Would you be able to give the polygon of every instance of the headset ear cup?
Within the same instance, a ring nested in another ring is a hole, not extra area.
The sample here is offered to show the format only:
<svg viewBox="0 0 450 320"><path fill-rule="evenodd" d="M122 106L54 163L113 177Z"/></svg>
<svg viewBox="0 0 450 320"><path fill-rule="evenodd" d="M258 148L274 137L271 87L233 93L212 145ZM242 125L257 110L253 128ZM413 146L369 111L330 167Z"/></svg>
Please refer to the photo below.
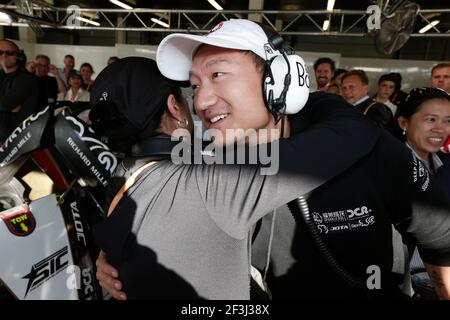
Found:
<svg viewBox="0 0 450 320"><path fill-rule="evenodd" d="M266 65L263 78L263 97L267 108L272 112L273 102L273 90L269 89L270 86L273 85L273 78L270 65L271 65L271 61L266 61Z"/></svg>
<svg viewBox="0 0 450 320"><path fill-rule="evenodd" d="M23 50L19 49L16 54L17 60L18 65L23 66L25 66L27 59L25 52Z"/></svg>
<svg viewBox="0 0 450 320"><path fill-rule="evenodd" d="M286 107L285 114L294 114L299 112L303 108L307 101L309 96L309 77L307 71L306 65L301 57L297 55L289 55L288 59L290 67L291 81L286 96ZM285 87L284 80L288 70L287 64L283 56L279 55L272 60L270 64L270 69L273 81L272 83L266 83L265 90L266 98L268 98L268 93L272 91L276 102L280 102L278 100L282 92ZM278 109L282 107L279 105Z"/></svg>

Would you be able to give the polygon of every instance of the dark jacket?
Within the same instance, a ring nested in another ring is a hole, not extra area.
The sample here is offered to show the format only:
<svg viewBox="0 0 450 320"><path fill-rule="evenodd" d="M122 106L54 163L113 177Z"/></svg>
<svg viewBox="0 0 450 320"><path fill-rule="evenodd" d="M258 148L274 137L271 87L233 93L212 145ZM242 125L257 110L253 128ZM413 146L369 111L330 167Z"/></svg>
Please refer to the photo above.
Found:
<svg viewBox="0 0 450 320"><path fill-rule="evenodd" d="M48 105L53 102L56 102L57 98L58 91L58 87L56 79L53 77L47 76L43 76L45 77L37 77L38 84L39 98L39 108L42 109L46 107Z"/></svg>
<svg viewBox="0 0 450 320"><path fill-rule="evenodd" d="M21 69L9 74L5 74L1 77L0 90L0 143L2 143L17 126L26 118L38 110L38 87L37 80L35 76L22 69ZM20 106L20 110L17 112L11 112L16 108Z"/></svg>
<svg viewBox="0 0 450 320"><path fill-rule="evenodd" d="M403 274L398 265L403 266L403 246L399 234L412 236L418 245L424 261L436 265L450 266L450 238L448 234L450 227L450 203L419 161L414 159L409 149L386 132L384 132L370 154L342 174L313 191L308 198L309 211L322 239L338 262L354 275L370 282L369 277L374 274L373 268L379 268L380 289L366 290L371 299L400 299L405 297L397 287L403 280ZM269 274L267 281L274 299L367 299L363 290L350 288L325 261L310 234L302 217L292 215L286 205L276 210ZM252 248L252 264L261 270L265 268L273 217L270 215L263 218L261 227ZM291 119L292 131L303 130L309 121L303 117L295 118ZM334 159L322 159L332 167ZM315 108L326 108L317 103ZM394 232L393 225L398 232Z"/></svg>
<svg viewBox="0 0 450 320"><path fill-rule="evenodd" d="M443 166L439 167L436 174L436 178L440 183L442 187L447 194L450 200L450 156L447 156L443 161Z"/></svg>
<svg viewBox="0 0 450 320"><path fill-rule="evenodd" d="M393 115L389 108L382 103L377 102L370 97L362 102L354 106L358 109L370 119L376 123L378 127L386 129L390 126L393 120Z"/></svg>

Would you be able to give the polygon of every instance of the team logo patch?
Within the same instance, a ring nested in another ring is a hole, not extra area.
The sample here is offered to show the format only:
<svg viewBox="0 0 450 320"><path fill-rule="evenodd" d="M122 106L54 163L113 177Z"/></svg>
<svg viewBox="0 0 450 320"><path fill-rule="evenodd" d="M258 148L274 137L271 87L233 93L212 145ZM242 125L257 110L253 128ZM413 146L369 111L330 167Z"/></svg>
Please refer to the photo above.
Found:
<svg viewBox="0 0 450 320"><path fill-rule="evenodd" d="M366 206L362 206L350 209L331 212L322 212L324 213L312 212L313 219L320 233L328 234L329 233L348 232L369 227L375 224L375 216L371 209Z"/></svg>
<svg viewBox="0 0 450 320"><path fill-rule="evenodd" d="M0 217L4 222L10 232L16 236L23 237L30 235L34 230L36 226L36 222L34 217L29 210L28 206L24 205L19 206L21 207L16 207L6 211L1 214L0 213Z"/></svg>

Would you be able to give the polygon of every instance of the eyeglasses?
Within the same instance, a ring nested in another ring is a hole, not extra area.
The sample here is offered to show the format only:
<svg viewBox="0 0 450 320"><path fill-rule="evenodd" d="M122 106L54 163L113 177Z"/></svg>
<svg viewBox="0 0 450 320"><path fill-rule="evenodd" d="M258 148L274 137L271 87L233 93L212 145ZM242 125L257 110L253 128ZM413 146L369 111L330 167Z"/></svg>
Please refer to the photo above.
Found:
<svg viewBox="0 0 450 320"><path fill-rule="evenodd" d="M0 50L0 56L4 55L8 56L12 56L16 54L18 52L14 51L4 50Z"/></svg>

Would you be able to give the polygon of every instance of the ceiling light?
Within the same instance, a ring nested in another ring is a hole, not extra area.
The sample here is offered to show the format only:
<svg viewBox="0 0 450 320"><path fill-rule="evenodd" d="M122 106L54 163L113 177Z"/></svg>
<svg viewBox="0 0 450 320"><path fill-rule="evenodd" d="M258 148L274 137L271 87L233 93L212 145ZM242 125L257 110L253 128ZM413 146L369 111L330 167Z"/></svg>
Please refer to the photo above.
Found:
<svg viewBox="0 0 450 320"><path fill-rule="evenodd" d="M94 19L98 19L99 17L97 13L91 12L81 12L81 15L87 18Z"/></svg>
<svg viewBox="0 0 450 320"><path fill-rule="evenodd" d="M118 0L108 0L112 3L124 9L128 10L132 10L134 8Z"/></svg>
<svg viewBox="0 0 450 320"><path fill-rule="evenodd" d="M100 26L100 23L78 16L77 19L80 21L82 21L86 23L91 24L95 26Z"/></svg>
<svg viewBox="0 0 450 320"><path fill-rule="evenodd" d="M323 28L322 26L323 31L324 31L328 30L329 26L329 20L325 20L323 23Z"/></svg>
<svg viewBox="0 0 450 320"><path fill-rule="evenodd" d="M208 0L208 1L215 9L220 11L224 9L214 0Z"/></svg>
<svg viewBox="0 0 450 320"><path fill-rule="evenodd" d="M419 33L424 33L431 29L433 27L440 23L440 20L435 20L433 21L421 29L420 28Z"/></svg>
<svg viewBox="0 0 450 320"><path fill-rule="evenodd" d="M327 11L332 11L334 7L335 3L335 0L328 0L327 5Z"/></svg>
<svg viewBox="0 0 450 320"><path fill-rule="evenodd" d="M169 28L170 26L169 24L159 20L155 18L151 18L151 21L162 26L166 28Z"/></svg>
<svg viewBox="0 0 450 320"><path fill-rule="evenodd" d="M366 72L385 72L386 70L382 68L372 67L359 66L355 66L351 69L360 69Z"/></svg>
<svg viewBox="0 0 450 320"><path fill-rule="evenodd" d="M408 67L407 69L406 67L406 72L409 73L415 73L421 70L417 67Z"/></svg>

